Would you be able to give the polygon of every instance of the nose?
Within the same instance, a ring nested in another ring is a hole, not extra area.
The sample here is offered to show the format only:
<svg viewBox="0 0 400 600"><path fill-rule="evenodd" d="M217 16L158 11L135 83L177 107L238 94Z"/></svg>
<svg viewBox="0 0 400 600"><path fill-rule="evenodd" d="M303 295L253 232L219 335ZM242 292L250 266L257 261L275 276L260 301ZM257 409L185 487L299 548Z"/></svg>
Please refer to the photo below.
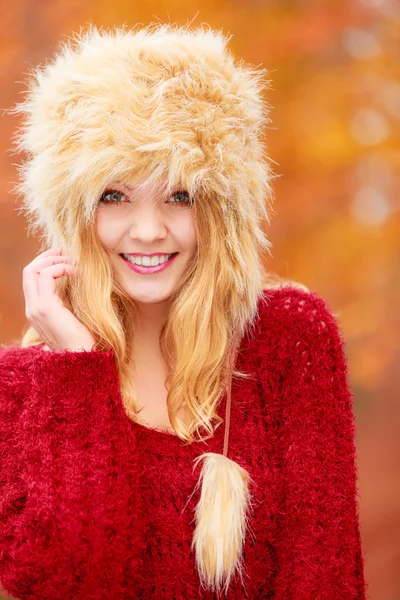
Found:
<svg viewBox="0 0 400 600"><path fill-rule="evenodd" d="M156 240L164 239L167 235L167 227L161 211L156 202L151 202L147 203L141 203L141 206L136 206L135 209L130 216L130 220L128 230L128 236L133 240L135 240L150 248Z"/></svg>

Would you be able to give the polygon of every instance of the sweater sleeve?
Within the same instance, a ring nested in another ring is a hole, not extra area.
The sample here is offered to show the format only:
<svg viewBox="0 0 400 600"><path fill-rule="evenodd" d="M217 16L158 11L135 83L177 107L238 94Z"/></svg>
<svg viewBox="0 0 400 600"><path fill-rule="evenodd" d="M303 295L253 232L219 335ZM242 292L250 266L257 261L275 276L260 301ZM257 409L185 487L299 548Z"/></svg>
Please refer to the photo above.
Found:
<svg viewBox="0 0 400 600"><path fill-rule="evenodd" d="M67 581L84 557L79 540L87 536L85 515L73 510L72 503L76 492L76 501L84 495L85 483L79 479L79 472L75 467L78 456L82 461L89 451L88 435L93 429L90 424L93 418L105 421L108 413L119 408L110 402L110 398L117 398L119 391L114 357L112 351L48 352L34 348L5 351L0 362L0 453L1 465L0 488L0 580L3 592L20 599L59 598L60 589L69 590ZM59 484L60 479L71 487L67 490L71 495L70 504L64 507ZM68 528L63 526L61 519L68 523ZM23 356L29 356L30 360L24 360Z"/></svg>
<svg viewBox="0 0 400 600"><path fill-rule="evenodd" d="M27 501L28 489L22 457L23 453L23 439L24 435L22 417L23 408L30 393L30 370L32 366L31 353L26 351L21 351L18 347L12 345L0 349L0 583L1 592L5 594L3 586L8 587L8 583L12 578L12 555L18 536L18 530L24 520L24 515Z"/></svg>
<svg viewBox="0 0 400 600"><path fill-rule="evenodd" d="M280 330L277 355L283 357L280 379L281 401L281 432L282 498L277 519L277 533L275 543L279 565L276 581L275 600L365 600L364 568L359 527L355 426L352 403L353 395L349 388L347 367L343 341L336 321L323 299L314 293L282 289L271 302L272 326Z"/></svg>

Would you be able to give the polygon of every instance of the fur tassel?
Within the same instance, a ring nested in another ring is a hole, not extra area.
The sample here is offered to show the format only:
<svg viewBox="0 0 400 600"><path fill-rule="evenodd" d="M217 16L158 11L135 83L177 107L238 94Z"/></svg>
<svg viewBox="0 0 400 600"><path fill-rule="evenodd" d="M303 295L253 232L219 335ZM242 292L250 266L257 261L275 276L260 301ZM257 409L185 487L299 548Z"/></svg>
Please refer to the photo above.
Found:
<svg viewBox="0 0 400 600"><path fill-rule="evenodd" d="M204 459L203 468L195 489L197 489L202 481L201 496L195 512L196 526L191 548L195 548L197 566L202 586L208 586L213 590L219 591L223 585L226 594L231 579L236 569L241 573L242 569L241 559L247 524L247 508L251 505L249 489L250 477L246 470L236 463L222 454L212 453L204 453L195 459L195 468L199 462Z"/></svg>

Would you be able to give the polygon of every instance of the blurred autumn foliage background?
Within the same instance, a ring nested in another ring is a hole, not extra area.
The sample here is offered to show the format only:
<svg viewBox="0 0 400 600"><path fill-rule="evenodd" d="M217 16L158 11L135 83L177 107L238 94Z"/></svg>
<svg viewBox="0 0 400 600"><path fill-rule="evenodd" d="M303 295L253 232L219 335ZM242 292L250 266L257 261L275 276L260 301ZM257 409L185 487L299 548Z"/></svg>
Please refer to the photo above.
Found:
<svg viewBox="0 0 400 600"><path fill-rule="evenodd" d="M282 276L302 283L325 298L339 321L346 344L350 383L355 395L361 531L370 600L400 600L400 521L399 492L400 440L398 435L400 410L399 285L400 214L399 186L400 56L400 4L394 0L301 1L221 0L188 3L181 0L111 0L18 0L0 3L1 134L0 171L1 190L0 247L0 343L20 337L25 324L21 269L39 252L38 240L27 237L27 223L17 213L20 200L10 192L17 180L16 163L22 158L11 154L13 134L19 122L4 111L22 98L27 70L49 58L62 38L91 23L105 27L162 21L199 24L205 22L233 36L229 45L236 57L269 69L273 87L268 93L272 121L266 134L266 145L280 178L275 180L276 199L269 234L273 247L268 268Z"/></svg>

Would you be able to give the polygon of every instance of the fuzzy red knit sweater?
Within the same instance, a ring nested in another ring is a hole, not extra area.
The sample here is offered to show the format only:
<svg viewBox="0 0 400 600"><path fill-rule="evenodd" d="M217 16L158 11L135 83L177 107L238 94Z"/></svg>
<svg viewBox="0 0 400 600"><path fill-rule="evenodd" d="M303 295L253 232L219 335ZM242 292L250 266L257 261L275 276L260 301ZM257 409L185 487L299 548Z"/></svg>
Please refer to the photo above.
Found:
<svg viewBox="0 0 400 600"><path fill-rule="evenodd" d="M194 513L201 489L189 499L199 478L199 467L193 472L193 460L204 451L222 452L224 427L218 427L212 440L187 444L171 433L145 427L129 419L123 407L113 352L44 352L41 346L22 349L10 344L0 350L0 581L4 592L22 600L216 599L221 596L201 588L191 544L194 528ZM238 574L230 583L227 599L324 600L361 600L365 598L364 566L359 529L355 428L344 347L338 324L324 301L315 292L308 293L292 286L266 291L261 295L255 328L243 338L235 367L253 376L233 381L229 456L250 473L253 502L243 556L243 584ZM224 417L226 396L221 401L219 413Z"/></svg>

